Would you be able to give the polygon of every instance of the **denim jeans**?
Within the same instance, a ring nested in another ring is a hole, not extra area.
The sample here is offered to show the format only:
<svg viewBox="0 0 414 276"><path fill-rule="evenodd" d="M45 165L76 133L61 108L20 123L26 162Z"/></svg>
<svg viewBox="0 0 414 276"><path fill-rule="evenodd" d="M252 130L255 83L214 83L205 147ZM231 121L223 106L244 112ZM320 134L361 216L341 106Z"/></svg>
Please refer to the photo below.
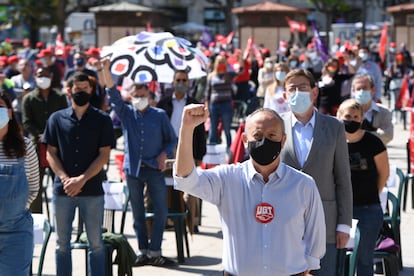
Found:
<svg viewBox="0 0 414 276"><path fill-rule="evenodd" d="M321 259L320 264L320 269L318 270L312 271L312 275L321 276L336 276L337 264L338 259L337 261L338 250L336 246L336 244L331 243L327 243L326 246L326 252L323 258Z"/></svg>
<svg viewBox="0 0 414 276"><path fill-rule="evenodd" d="M161 255L161 247L167 216L167 192L164 175L160 170L147 167L141 167L138 178L128 175L127 176L127 185L129 189L134 221L133 225L138 241L138 245L139 249L142 254L148 254L155 257ZM154 215L151 232L151 241L149 244L146 224L144 200L144 196L143 191L146 183L153 208Z"/></svg>
<svg viewBox="0 0 414 276"><path fill-rule="evenodd" d="M375 248L375 244L382 226L383 220L383 214L382 209L380 204L371 204L373 205L359 206L353 206L353 215L354 219L358 219L358 225L360 232L360 240L357 261L357 275L361 276L374 275L373 266L373 253Z"/></svg>
<svg viewBox="0 0 414 276"><path fill-rule="evenodd" d="M102 237L102 229L104 209L104 196L84 196L80 197L58 196L54 195L53 200L53 204L55 216L56 234L56 266L57 276L68 276L72 275L71 241L72 225L74 218L76 206L78 208L84 222L89 245L88 258L89 261L88 266L89 276L95 275L98 276L105 275L105 249Z"/></svg>
<svg viewBox="0 0 414 276"><path fill-rule="evenodd" d="M18 163L13 165L0 164L0 276L7 275L11 275L15 276L22 275L28 275L33 255L33 220L30 211L25 208L29 192L27 180L25 172L24 162L24 158L19 158Z"/></svg>
<svg viewBox="0 0 414 276"><path fill-rule="evenodd" d="M218 144L218 134L217 129L219 122L219 118L221 118L224 132L226 137L227 147L229 150L231 143L231 125L233 114L233 108L230 102L220 102L216 103L210 103L210 120L211 124L208 137L209 143L214 144Z"/></svg>

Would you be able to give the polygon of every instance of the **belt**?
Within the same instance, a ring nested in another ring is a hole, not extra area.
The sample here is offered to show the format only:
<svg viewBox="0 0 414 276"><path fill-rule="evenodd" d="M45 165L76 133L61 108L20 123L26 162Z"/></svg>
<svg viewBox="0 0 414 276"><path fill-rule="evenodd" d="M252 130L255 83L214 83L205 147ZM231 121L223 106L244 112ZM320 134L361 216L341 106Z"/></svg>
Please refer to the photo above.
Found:
<svg viewBox="0 0 414 276"><path fill-rule="evenodd" d="M223 271L223 276L236 276L232 274L225 271ZM306 273L302 272L300 273L299 273L291 275L292 276L304 276L305 274Z"/></svg>

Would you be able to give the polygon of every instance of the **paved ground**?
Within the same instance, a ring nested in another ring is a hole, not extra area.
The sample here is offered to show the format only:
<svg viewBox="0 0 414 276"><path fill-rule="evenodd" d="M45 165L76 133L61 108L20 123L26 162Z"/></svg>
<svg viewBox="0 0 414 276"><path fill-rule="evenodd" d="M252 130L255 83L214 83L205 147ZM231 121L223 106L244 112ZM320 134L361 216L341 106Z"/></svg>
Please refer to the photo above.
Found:
<svg viewBox="0 0 414 276"><path fill-rule="evenodd" d="M170 276L181 275L222 275L221 258L222 245L220 225L216 209L211 204L203 203L202 218L202 224L199 228L200 234L195 234L189 239L191 257L186 259L185 263L173 268L161 268L149 266L133 268L134 275L166 275ZM414 275L414 212L410 203L411 198L409 195L409 202L407 211L402 213L401 223L402 239L402 250L404 268L399 275L403 276ZM403 130L402 124L395 125L395 135L393 140L388 146L390 164L395 164L406 172L406 157L405 144L409 136L408 130ZM55 236L53 232L47 249L45 262L43 271L43 275L55 275L54 249L55 243ZM163 255L173 258L177 257L174 231L166 231L164 235L163 247ZM73 262L73 275L85 275L84 250L72 250ZM131 212L129 210L126 222L125 233L131 245L137 251L137 243L132 228L132 221ZM109 176L110 180L118 181L119 177L114 165L113 157L114 151L112 155L109 172ZM33 264L35 272L37 268L40 246L36 246ZM113 271L117 276L117 266L115 265Z"/></svg>

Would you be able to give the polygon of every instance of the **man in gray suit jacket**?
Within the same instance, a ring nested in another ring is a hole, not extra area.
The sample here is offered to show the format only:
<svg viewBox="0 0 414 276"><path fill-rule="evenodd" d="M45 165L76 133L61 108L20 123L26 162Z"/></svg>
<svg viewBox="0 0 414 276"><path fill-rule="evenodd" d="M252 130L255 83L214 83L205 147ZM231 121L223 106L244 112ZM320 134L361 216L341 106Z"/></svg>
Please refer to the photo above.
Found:
<svg viewBox="0 0 414 276"><path fill-rule="evenodd" d="M285 124L287 139L286 143L281 153L281 161L312 176L317 184L322 200L325 214L327 242L325 255L321 262L321 269L312 273L314 275L325 275L329 276L336 275L338 249L343 249L349 239L349 234L352 223L353 208L352 199L352 188L350 174L348 150L343 125L335 118L321 114L314 108L314 104L317 99L318 91L312 74L308 70L297 69L288 73L285 80L285 97L293 111L282 114Z"/></svg>
<svg viewBox="0 0 414 276"><path fill-rule="evenodd" d="M358 103L362 105L364 113L364 120L362 124L362 128L372 133L380 138L385 145L389 143L393 138L393 133L394 127L392 123L392 113L384 105L376 103L373 99L376 90L375 89L373 78L368 74L361 74L355 76L352 81L351 95Z"/></svg>

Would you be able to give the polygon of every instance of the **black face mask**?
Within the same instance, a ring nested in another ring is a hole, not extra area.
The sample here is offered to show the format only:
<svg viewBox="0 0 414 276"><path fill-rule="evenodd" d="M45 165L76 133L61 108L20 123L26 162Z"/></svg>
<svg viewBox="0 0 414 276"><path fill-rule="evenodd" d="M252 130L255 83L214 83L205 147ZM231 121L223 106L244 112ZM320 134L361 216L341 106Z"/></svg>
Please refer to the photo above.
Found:
<svg viewBox="0 0 414 276"><path fill-rule="evenodd" d="M345 120L343 121L345 128L346 132L351 133L355 133L361 126L361 124L362 123L351 120Z"/></svg>
<svg viewBox="0 0 414 276"><path fill-rule="evenodd" d="M274 161L279 156L281 149L281 142L275 142L268 139L264 138L258 141L249 141L248 144L248 149L249 153L254 161L263 166L268 165Z"/></svg>
<svg viewBox="0 0 414 276"><path fill-rule="evenodd" d="M91 95L88 93L84 91L82 91L72 94L72 97L74 101L77 106L83 106L89 103Z"/></svg>

